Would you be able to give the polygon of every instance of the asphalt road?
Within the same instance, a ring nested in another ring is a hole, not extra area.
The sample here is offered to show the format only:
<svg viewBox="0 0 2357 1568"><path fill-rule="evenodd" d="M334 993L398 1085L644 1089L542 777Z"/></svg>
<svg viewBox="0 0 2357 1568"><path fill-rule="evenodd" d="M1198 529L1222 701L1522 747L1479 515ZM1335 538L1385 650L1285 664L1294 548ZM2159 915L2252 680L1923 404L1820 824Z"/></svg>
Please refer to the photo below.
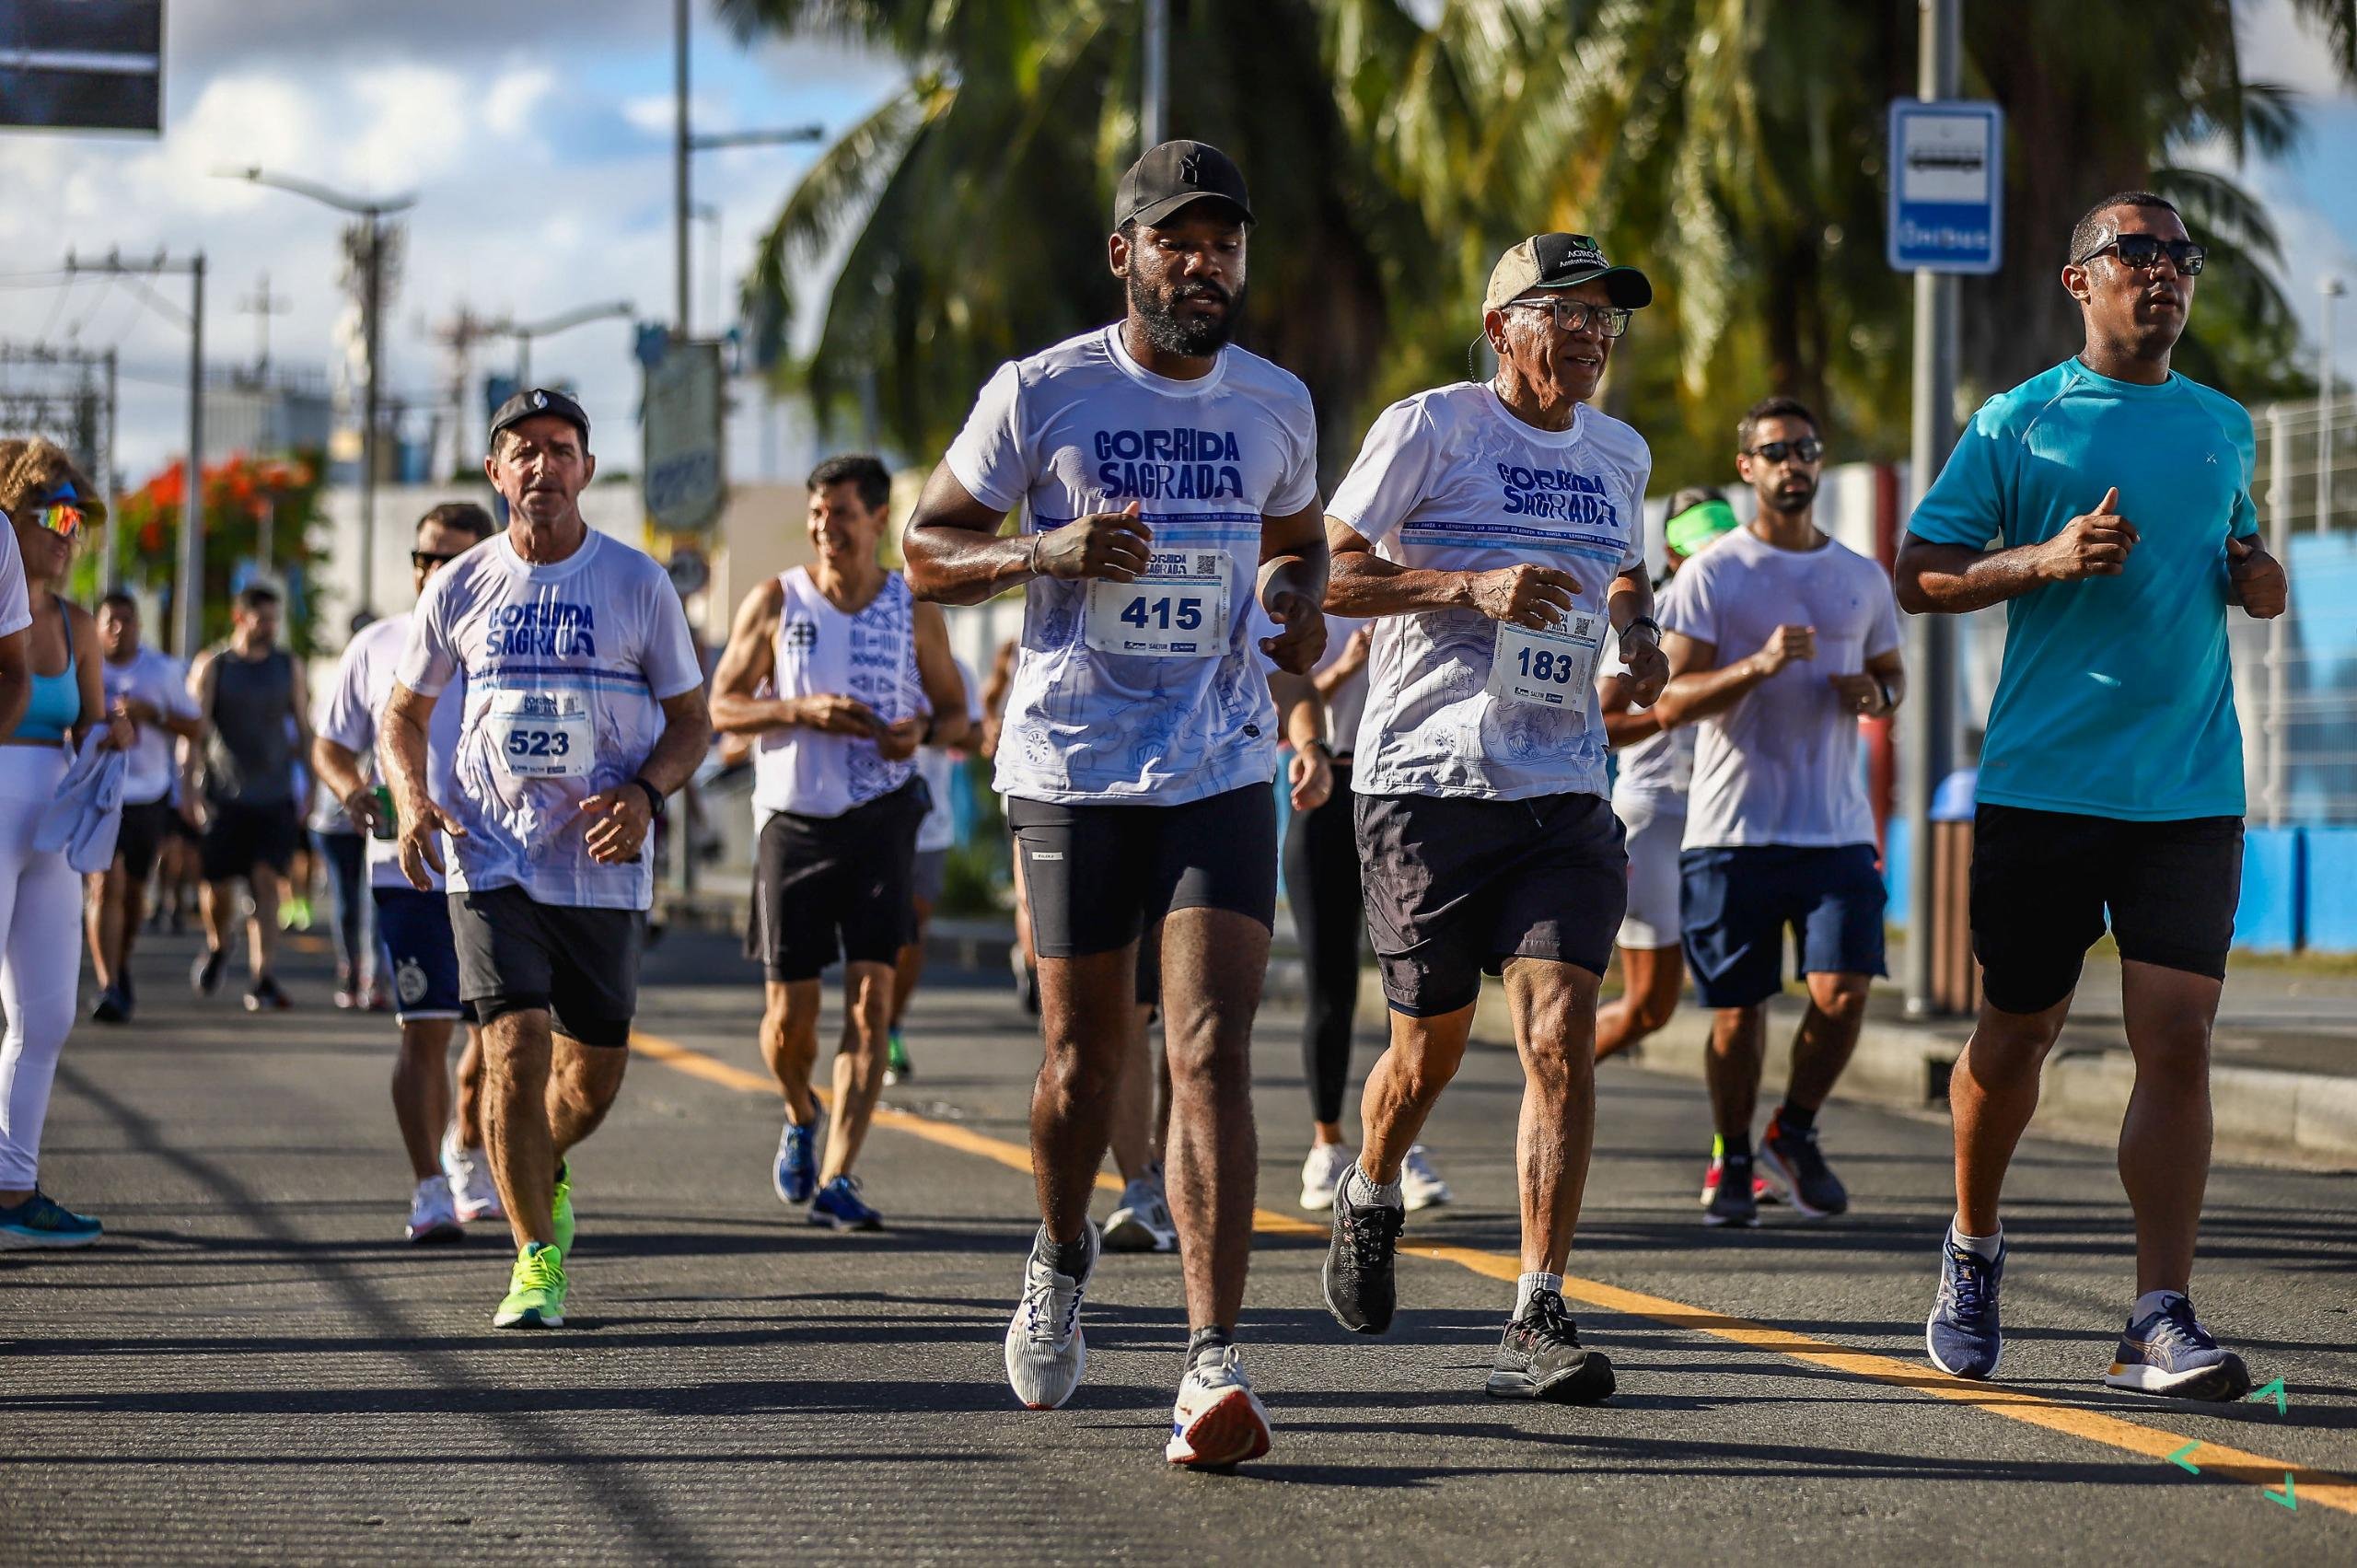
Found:
<svg viewBox="0 0 2357 1568"><path fill-rule="evenodd" d="M2028 1144L2014 1180L2005 1385L1956 1385L1921 1359L1948 1176L1941 1122L1837 1105L1824 1137L1858 1198L1851 1217L1814 1228L1775 1216L1749 1235L1705 1232L1694 1200L1708 1129L1699 1088L1616 1066L1602 1074L1601 1131L1571 1291L1585 1339L1615 1358L1621 1392L1595 1410L1497 1403L1480 1392L1515 1269L1510 1156L1518 1071L1505 1051L1477 1051L1427 1133L1459 1201L1411 1219L1399 1322L1377 1342L1344 1334L1318 1300L1324 1227L1294 1206L1306 1121L1290 1015L1266 1016L1257 1055L1265 1216L1242 1340L1277 1428L1272 1454L1231 1478L1172 1473L1159 1457L1184 1337L1174 1259L1108 1257L1091 1291L1089 1381L1062 1411L1025 1413L1004 1387L998 1345L1034 1222L1019 1145L1037 1041L999 980L947 981L923 995L910 1037L919 1070L872 1141L863 1172L888 1230L838 1237L780 1208L767 1183L778 1110L761 1085L752 974L723 938L677 935L650 966L640 1050L615 1115L575 1158L579 1228L567 1330L526 1336L489 1329L511 1254L503 1233L425 1251L400 1240L408 1183L386 1098L389 1021L331 1012L316 943L289 975L299 1010L261 1019L185 994L186 941L155 941L141 960L145 1011L130 1029L83 1028L68 1045L47 1135L45 1185L110 1225L104 1246L71 1255L0 1254L0 1562L604 1562L1590 1561L2357 1562L2357 1386L2350 1179L2242 1168L2215 1173L2197 1302L2286 1400L2208 1410L2107 1392L2099 1383L2131 1288L2127 1209L2101 1150Z"/></svg>

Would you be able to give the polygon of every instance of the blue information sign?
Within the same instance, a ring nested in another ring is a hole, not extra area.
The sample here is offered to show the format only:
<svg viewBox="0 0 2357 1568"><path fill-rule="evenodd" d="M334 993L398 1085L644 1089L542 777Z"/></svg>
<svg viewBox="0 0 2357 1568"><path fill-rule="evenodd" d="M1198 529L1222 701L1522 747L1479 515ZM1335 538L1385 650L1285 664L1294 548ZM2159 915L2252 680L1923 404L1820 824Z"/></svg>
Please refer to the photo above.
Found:
<svg viewBox="0 0 2357 1568"><path fill-rule="evenodd" d="M1890 192L1887 254L1894 270L1990 274L2001 266L2003 154L2003 112L1993 102L1898 100L1892 102L1889 113Z"/></svg>

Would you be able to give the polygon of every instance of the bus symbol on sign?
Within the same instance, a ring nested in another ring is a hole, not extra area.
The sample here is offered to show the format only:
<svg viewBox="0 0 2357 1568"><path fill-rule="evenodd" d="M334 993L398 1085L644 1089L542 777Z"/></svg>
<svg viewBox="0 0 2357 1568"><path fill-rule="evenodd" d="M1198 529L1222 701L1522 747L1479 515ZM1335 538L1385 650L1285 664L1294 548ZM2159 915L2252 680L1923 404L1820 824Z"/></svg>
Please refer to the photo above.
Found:
<svg viewBox="0 0 2357 1568"><path fill-rule="evenodd" d="M2003 143L2002 110L1992 103L1898 99L1890 105L1888 161L1891 180L1887 243L1888 263L1896 270L1968 273L1992 273L2002 265Z"/></svg>

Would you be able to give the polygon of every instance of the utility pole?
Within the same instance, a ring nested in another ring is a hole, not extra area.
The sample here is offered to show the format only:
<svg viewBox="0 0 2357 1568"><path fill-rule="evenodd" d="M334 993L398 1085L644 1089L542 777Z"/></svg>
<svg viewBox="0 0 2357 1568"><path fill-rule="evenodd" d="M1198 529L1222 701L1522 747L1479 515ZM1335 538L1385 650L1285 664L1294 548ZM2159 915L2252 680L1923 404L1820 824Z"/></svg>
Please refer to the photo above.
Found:
<svg viewBox="0 0 2357 1568"><path fill-rule="evenodd" d="M119 420L118 351L111 346L104 352L105 394L107 412L107 430L103 462L105 470L99 481L110 508L121 495L121 473L117 459L117 434ZM122 542L119 529L109 529L106 563L106 589L110 592L122 587Z"/></svg>
<svg viewBox="0 0 2357 1568"><path fill-rule="evenodd" d="M2317 410L2319 424L2316 482L2316 506L2318 533L2328 533L2332 528L2333 490L2332 452L2334 436L2335 371L2334 320L2337 300L2346 293L2345 284L2339 276L2328 275L2322 279L2318 289L2322 296Z"/></svg>
<svg viewBox="0 0 2357 1568"><path fill-rule="evenodd" d="M257 383L267 375L270 360L270 317L285 312L291 302L284 295L273 295L267 272L258 274L255 292L239 301L237 308L240 312L254 315L257 321L257 352L255 369Z"/></svg>
<svg viewBox="0 0 2357 1568"><path fill-rule="evenodd" d="M1142 152L1167 140L1167 60L1169 24L1168 0L1143 0L1143 35L1140 125Z"/></svg>
<svg viewBox="0 0 2357 1568"><path fill-rule="evenodd" d="M361 273L365 367L362 416L361 529L357 608L373 610L373 575L376 536L376 494L378 474L378 437L384 259L389 232L384 219L414 205L414 195L374 201L351 196L309 180L247 167L215 170L216 177L238 180L298 194L358 217L361 221L346 232L347 255L355 261Z"/></svg>
<svg viewBox="0 0 2357 1568"><path fill-rule="evenodd" d="M1911 616L1909 624L1910 688L1903 735L1902 772L1909 833L1909 900L1905 983L1907 1014L1920 1018L1934 1011L1933 990L1935 911L1932 809L1934 795L1953 766L1955 621L1949 615ZM1958 351L1957 278L1921 267L1915 271L1910 474L1915 499L1927 493L1954 444L1953 413ZM1919 99L1927 102L1955 99L1960 84L1960 0L1919 0Z"/></svg>
<svg viewBox="0 0 2357 1568"><path fill-rule="evenodd" d="M153 275L184 272L191 280L188 445L180 557L174 592L175 645L183 661L195 657L201 638L204 526L203 514L203 346L205 255L201 250L187 259L176 261L160 252L147 263L126 262L116 250L100 261L82 261L69 252L64 270L71 274ZM110 365L110 382L112 386L113 367Z"/></svg>

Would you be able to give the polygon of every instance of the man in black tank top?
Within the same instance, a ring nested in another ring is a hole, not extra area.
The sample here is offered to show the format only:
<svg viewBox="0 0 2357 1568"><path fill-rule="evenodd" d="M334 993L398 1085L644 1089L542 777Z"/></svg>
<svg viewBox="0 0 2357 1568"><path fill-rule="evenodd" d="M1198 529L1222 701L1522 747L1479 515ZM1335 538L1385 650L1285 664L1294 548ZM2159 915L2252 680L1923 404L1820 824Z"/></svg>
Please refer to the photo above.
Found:
<svg viewBox="0 0 2357 1568"><path fill-rule="evenodd" d="M192 970L192 984L200 996L217 992L226 961L238 879L246 881L252 900L248 924L251 982L243 999L249 1011L281 1010L290 1004L273 976L280 885L287 874L299 836L301 804L297 791L297 761L308 753L311 738L302 666L276 645L280 618L280 595L271 587L256 583L238 595L228 643L200 656L190 675L190 689L205 726L203 743L192 749L196 785L189 793L202 815L204 921L208 945Z"/></svg>

